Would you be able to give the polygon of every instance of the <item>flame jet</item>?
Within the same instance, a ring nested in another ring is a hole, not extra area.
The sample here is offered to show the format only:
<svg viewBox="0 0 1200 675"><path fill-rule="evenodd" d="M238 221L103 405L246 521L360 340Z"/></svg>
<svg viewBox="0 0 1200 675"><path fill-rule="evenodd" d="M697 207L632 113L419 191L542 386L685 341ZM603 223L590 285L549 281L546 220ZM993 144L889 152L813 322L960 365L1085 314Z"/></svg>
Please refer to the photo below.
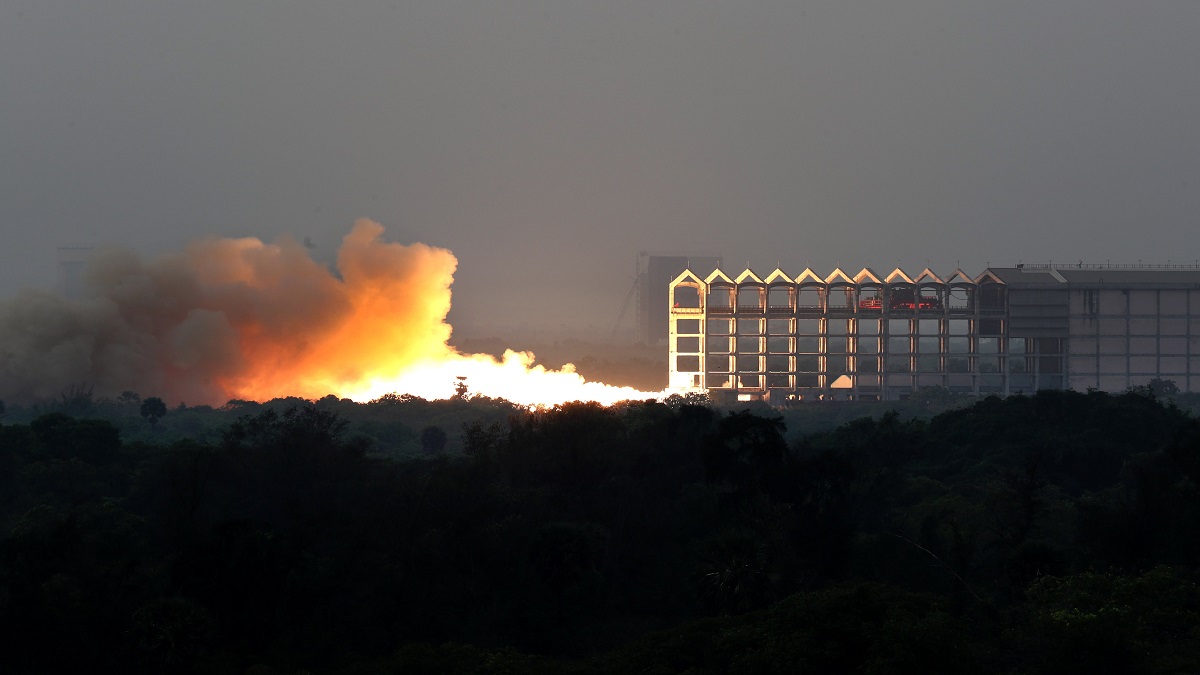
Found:
<svg viewBox="0 0 1200 675"><path fill-rule="evenodd" d="M457 379L464 376L471 392L531 405L590 399L605 404L657 394L585 381L569 364L557 372L533 365L533 354L508 351L500 361L486 355L461 354L447 344L452 328L446 321L457 260L449 250L418 244L385 243L381 224L363 219L343 238L334 273L312 259L302 244L286 238L270 245L255 238L202 240L177 253L146 261L127 251L111 250L94 255L86 274L88 296L75 302L45 292L25 291L0 304L0 400L24 401L55 396L71 386L87 385L106 396L125 390L164 395L171 401L219 404L231 399L263 400L284 396L316 398L330 393L363 401L393 392L436 398L452 397Z"/></svg>

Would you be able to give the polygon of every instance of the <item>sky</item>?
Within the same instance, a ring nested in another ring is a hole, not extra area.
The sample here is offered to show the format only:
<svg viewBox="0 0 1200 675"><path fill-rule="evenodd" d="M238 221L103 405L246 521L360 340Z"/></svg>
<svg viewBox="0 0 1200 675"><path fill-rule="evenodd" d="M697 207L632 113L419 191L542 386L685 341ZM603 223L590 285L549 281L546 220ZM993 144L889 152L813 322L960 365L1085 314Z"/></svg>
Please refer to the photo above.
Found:
<svg viewBox="0 0 1200 675"><path fill-rule="evenodd" d="M1191 263L1200 257L1200 2L1094 0L977 2L873 1L703 2L692 0L344 2L207 0L203 2L3 0L0 11L0 289L53 286L58 245L119 245L149 256L207 236L311 239L317 259L332 262L339 242L360 216L383 223L389 240L448 247L459 260L450 319L459 331L482 336L523 328L567 332L593 325L606 337L632 281L637 254L720 255L729 270L831 271L832 267L980 272L985 266L1048 261Z"/></svg>

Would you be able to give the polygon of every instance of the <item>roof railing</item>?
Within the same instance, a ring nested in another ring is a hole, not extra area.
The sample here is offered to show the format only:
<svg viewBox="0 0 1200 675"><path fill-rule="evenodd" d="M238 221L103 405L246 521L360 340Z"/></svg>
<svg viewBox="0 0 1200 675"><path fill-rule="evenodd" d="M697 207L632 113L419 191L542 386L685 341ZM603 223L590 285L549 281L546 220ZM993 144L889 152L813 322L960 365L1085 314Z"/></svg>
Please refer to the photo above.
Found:
<svg viewBox="0 0 1200 675"><path fill-rule="evenodd" d="M1169 269L1200 270L1200 261L1190 263L1167 263L1163 264L1147 263L1074 263L1019 263L1014 266L1019 269L1045 269L1068 270L1074 269L1101 270L1115 269L1122 270L1165 270Z"/></svg>

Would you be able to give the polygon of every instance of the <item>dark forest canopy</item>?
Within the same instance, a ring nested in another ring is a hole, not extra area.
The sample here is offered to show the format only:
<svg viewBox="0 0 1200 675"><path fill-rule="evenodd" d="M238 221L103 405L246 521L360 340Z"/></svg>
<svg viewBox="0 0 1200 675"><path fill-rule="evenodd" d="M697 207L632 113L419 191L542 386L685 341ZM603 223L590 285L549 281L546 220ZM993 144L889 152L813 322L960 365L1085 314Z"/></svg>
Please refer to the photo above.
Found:
<svg viewBox="0 0 1200 675"><path fill-rule="evenodd" d="M1055 392L977 401L926 417L888 412L812 433L788 433L795 411L723 411L679 400L604 407L580 402L532 412L493 400L424 401L400 396L363 405L335 399L232 403L223 410L169 409L150 424L139 397L93 404L90 412L119 411L111 420L47 410L28 420L9 414L0 426L0 637L6 672L581 672L1002 672L1191 672L1200 666L1200 425L1194 416L1144 390L1122 394ZM380 440L402 429L405 451L380 451ZM845 414L845 408L813 406L803 414Z"/></svg>

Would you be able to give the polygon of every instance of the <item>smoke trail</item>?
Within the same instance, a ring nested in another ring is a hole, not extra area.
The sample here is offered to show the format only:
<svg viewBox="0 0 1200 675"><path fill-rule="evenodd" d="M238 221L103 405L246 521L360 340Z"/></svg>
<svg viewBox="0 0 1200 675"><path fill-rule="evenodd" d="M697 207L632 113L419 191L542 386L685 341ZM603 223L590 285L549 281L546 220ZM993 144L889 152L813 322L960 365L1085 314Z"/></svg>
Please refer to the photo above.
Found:
<svg viewBox="0 0 1200 675"><path fill-rule="evenodd" d="M43 292L25 291L0 304L0 400L27 401L52 397L73 386L87 385L103 396L130 390L178 402L220 404L235 398L261 400L283 396L315 398L331 393L363 400L393 391L440 399L452 395L456 377L466 376L473 391L529 404L579 399L606 401L645 396L644 392L585 382L569 367L553 372L532 365L532 355L509 352L500 363L486 356L459 354L446 344L452 329L445 321L451 302L450 288L457 262L450 251L418 243L406 245L381 241L382 225L361 219L343 240L334 273L312 260L302 246L289 238L269 245L257 239L209 239L190 245L184 252L147 261L127 251L107 251L94 256L86 273L87 297L76 302Z"/></svg>

